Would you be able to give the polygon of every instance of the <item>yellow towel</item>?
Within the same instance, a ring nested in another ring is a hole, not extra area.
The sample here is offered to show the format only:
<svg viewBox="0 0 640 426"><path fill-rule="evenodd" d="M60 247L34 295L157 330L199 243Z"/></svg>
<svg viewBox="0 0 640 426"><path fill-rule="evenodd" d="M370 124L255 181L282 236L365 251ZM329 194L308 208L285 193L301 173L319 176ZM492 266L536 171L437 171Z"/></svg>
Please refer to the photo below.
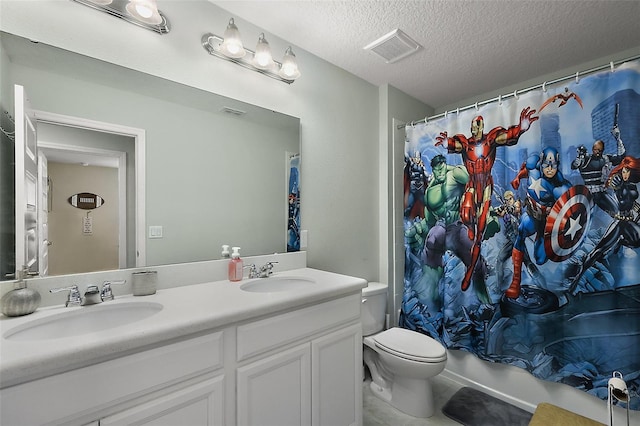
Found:
<svg viewBox="0 0 640 426"><path fill-rule="evenodd" d="M602 423L561 408L552 404L543 402L538 405L528 426L604 426Z"/></svg>

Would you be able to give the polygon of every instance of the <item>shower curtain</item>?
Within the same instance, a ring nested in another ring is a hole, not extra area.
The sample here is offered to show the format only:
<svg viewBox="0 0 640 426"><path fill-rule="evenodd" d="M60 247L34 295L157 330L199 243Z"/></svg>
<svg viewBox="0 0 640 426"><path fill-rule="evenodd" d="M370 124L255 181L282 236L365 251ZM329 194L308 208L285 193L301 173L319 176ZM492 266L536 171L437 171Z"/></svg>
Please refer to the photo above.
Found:
<svg viewBox="0 0 640 426"><path fill-rule="evenodd" d="M295 252L300 250L300 154L296 153L286 153L287 161L287 185L288 190L287 205L287 252Z"/></svg>
<svg viewBox="0 0 640 426"><path fill-rule="evenodd" d="M632 393L640 388L640 166L640 61L632 61L613 69L573 79L561 84L507 97L482 106L445 114L441 119L406 126L404 189L405 273L400 326L430 335L450 349L466 350L485 360L519 366L541 379L564 383L606 400L608 380L614 371L621 371ZM631 409L640 410L640 397L631 399Z"/></svg>

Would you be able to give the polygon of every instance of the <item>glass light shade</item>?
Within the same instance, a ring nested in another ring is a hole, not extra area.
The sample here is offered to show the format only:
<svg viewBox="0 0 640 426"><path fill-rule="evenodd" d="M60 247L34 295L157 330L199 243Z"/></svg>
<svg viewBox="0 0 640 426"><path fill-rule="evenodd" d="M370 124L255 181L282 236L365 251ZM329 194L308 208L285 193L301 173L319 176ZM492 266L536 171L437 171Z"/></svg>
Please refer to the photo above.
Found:
<svg viewBox="0 0 640 426"><path fill-rule="evenodd" d="M281 77L292 80L296 79L300 76L300 72L297 65L296 57L291 48L292 47L288 47L284 55L279 73Z"/></svg>
<svg viewBox="0 0 640 426"><path fill-rule="evenodd" d="M263 34L261 34L258 41L254 55L253 62L254 66L260 69L268 69L274 66L274 62L272 58L270 46L269 45Z"/></svg>
<svg viewBox="0 0 640 426"><path fill-rule="evenodd" d="M156 25L162 23L162 18L158 12L156 0L130 0L126 7L127 12L135 18L146 23Z"/></svg>
<svg viewBox="0 0 640 426"><path fill-rule="evenodd" d="M237 27L234 22L233 18L231 18L223 36L223 42L220 46L220 51L226 56L232 58L241 58L245 56L246 52L243 45L241 38L240 33Z"/></svg>
<svg viewBox="0 0 640 426"><path fill-rule="evenodd" d="M111 4L113 0L88 0L92 3L99 5L107 5Z"/></svg>

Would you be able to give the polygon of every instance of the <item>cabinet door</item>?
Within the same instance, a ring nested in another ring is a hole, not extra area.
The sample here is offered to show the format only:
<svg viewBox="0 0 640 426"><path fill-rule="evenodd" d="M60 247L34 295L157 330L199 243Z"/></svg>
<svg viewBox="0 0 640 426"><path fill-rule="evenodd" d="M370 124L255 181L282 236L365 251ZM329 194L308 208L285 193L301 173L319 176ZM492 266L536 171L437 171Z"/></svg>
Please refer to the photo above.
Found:
<svg viewBox="0 0 640 426"><path fill-rule="evenodd" d="M311 401L310 388L310 347L308 343L282 352L272 356L264 358L237 369L237 419L239 425L248 426L279 426L310 425L310 405Z"/></svg>
<svg viewBox="0 0 640 426"><path fill-rule="evenodd" d="M186 426L220 426L224 424L223 376L213 378L132 408L120 413L99 420L101 426L111 425L118 426L139 424L158 426L173 426L177 425Z"/></svg>
<svg viewBox="0 0 640 426"><path fill-rule="evenodd" d="M312 341L312 426L362 425L362 384L363 376L362 353L362 332L361 325L357 324L337 331Z"/></svg>

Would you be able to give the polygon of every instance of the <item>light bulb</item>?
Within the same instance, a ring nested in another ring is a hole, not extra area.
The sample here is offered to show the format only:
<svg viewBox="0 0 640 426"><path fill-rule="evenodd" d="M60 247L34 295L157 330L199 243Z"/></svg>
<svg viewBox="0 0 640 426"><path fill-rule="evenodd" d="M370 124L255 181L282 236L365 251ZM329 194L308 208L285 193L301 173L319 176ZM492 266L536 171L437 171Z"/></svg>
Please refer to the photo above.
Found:
<svg viewBox="0 0 640 426"><path fill-rule="evenodd" d="M153 13L153 11L147 6L149 5L141 4L136 4L135 8L138 14L144 18L147 19L151 17Z"/></svg>
<svg viewBox="0 0 640 426"><path fill-rule="evenodd" d="M271 68L274 64L272 57L270 48L268 43L263 33L259 37L254 56L253 61L254 66L261 69L266 69Z"/></svg>
<svg viewBox="0 0 640 426"><path fill-rule="evenodd" d="M281 77L291 80L297 79L300 75L295 55L289 46L285 52L280 70Z"/></svg>
<svg viewBox="0 0 640 426"><path fill-rule="evenodd" d="M156 0L130 0L126 7L127 12L135 18L145 23L157 25L162 23L162 18L158 12Z"/></svg>
<svg viewBox="0 0 640 426"><path fill-rule="evenodd" d="M231 18L223 36L223 42L220 47L221 52L226 56L233 58L241 58L245 56L246 52L244 48L241 40L240 33L237 27L234 22L233 18Z"/></svg>

